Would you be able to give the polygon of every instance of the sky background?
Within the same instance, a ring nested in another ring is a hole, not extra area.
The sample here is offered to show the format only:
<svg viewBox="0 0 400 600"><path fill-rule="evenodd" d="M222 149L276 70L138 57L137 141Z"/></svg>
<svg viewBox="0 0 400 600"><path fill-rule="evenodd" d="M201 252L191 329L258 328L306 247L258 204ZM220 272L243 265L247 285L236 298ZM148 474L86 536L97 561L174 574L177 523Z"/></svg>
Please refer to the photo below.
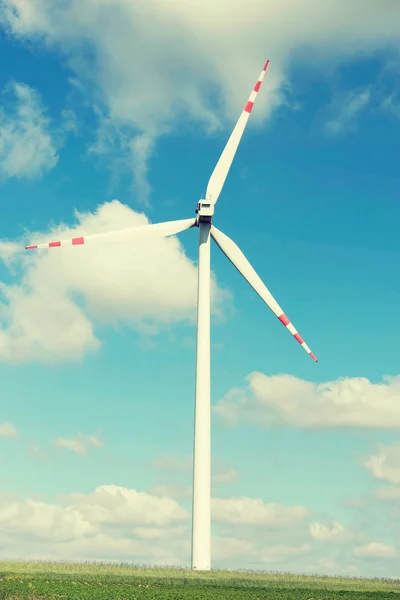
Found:
<svg viewBox="0 0 400 600"><path fill-rule="evenodd" d="M136 241L125 236L119 241L26 254L24 244L190 217L266 59L271 63L216 210L214 224L237 243L318 358L315 365L213 244L212 354L213 566L400 578L400 375L398 341L400 334L399 156L400 152L399 9L391 0L305 2L232 0L229 14L223 2L107 0L2 0L0 7L0 540L1 558L98 559L187 566L190 560L191 461L193 441L197 230L186 231L177 238Z"/></svg>

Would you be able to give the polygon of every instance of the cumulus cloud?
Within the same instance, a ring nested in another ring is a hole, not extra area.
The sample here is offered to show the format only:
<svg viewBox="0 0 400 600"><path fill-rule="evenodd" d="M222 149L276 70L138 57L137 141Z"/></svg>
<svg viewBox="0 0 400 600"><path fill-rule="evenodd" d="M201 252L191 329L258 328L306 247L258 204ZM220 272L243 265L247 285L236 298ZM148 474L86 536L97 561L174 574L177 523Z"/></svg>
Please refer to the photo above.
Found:
<svg viewBox="0 0 400 600"><path fill-rule="evenodd" d="M3 93L3 98L13 97L11 106L0 108L0 178L4 180L10 178L32 178L52 169L56 164L58 160L56 143L50 127L50 121L46 114L46 111L37 92L26 84L15 82L7 86Z"/></svg>
<svg viewBox="0 0 400 600"><path fill-rule="evenodd" d="M307 429L347 427L394 429L400 428L400 377L384 377L382 383L372 383L366 378L342 378L334 381L316 384L286 374L269 376L256 371L245 377L248 383L245 388L232 389L217 404L214 409L227 423L234 424L244 419L252 423L266 427L287 425Z"/></svg>
<svg viewBox="0 0 400 600"><path fill-rule="evenodd" d="M90 494L70 494L59 497L53 502L41 501L1 495L0 500L0 536L2 547L7 548L7 558L49 558L83 560L87 559L122 560L168 564L179 564L185 549L185 540L181 538L187 533L188 513L173 500L166 498L157 498L143 492L113 485L103 485ZM164 539L164 543L160 546L159 539Z"/></svg>
<svg viewBox="0 0 400 600"><path fill-rule="evenodd" d="M151 494L158 497L167 497L177 499L191 498L192 494L192 488L193 487L176 483L171 484L159 484L151 486L148 491Z"/></svg>
<svg viewBox="0 0 400 600"><path fill-rule="evenodd" d="M256 499L245 497L237 497L228 499L214 498L212 501L212 515L215 520L227 523L238 524L261 525L280 525L290 522L294 522L305 519L309 513L304 507L298 506L288 507L278 504L265 504L261 498Z"/></svg>
<svg viewBox="0 0 400 600"><path fill-rule="evenodd" d="M386 445L382 444L379 446L378 453L371 456L364 461L364 465L371 473L375 479L384 480L392 484L400 484L400 442L395 442Z"/></svg>
<svg viewBox="0 0 400 600"><path fill-rule="evenodd" d="M399 555L397 549L393 546L380 543L376 542L372 542L360 547L355 548L354 552L355 556L359 557L372 558L395 558Z"/></svg>
<svg viewBox="0 0 400 600"><path fill-rule="evenodd" d="M68 449L77 454L81 455L85 455L87 452L89 447L99 448L103 446L103 442L96 437L97 436L89 435L78 434L73 438L65 438L59 437L54 440L54 445L63 448Z"/></svg>
<svg viewBox="0 0 400 600"><path fill-rule="evenodd" d="M90 520L92 524L116 525L151 527L165 527L177 522L185 522L188 518L188 513L173 500L166 498L156 498L146 493L114 485L106 485L97 487L93 495L79 494L68 495L67 499L74 505L78 504L80 514Z"/></svg>
<svg viewBox="0 0 400 600"><path fill-rule="evenodd" d="M17 429L11 424L6 422L7 423L4 423L0 424L0 437L14 437L14 438L19 436Z"/></svg>
<svg viewBox="0 0 400 600"><path fill-rule="evenodd" d="M341 524L338 521L333 522L331 527L329 527L320 523L316 522L311 523L309 527L310 534L312 538L319 541L328 542L334 542L347 541L352 537L350 532Z"/></svg>
<svg viewBox="0 0 400 600"><path fill-rule="evenodd" d="M366 89L359 91L352 91L345 94L339 94L337 98L333 101L331 109L332 113L336 113L328 121L325 126L325 130L327 134L332 136L340 134L355 128L356 124L357 118L368 105L370 101L371 95L370 89Z"/></svg>
<svg viewBox="0 0 400 600"><path fill-rule="evenodd" d="M0 546L5 549L2 558L16 560L128 561L143 564L187 566L190 558L191 521L189 512L175 500L165 495L156 495L116 485L101 485L89 493L63 494L51 499L39 498L22 498L16 494L0 492ZM369 557L395 557L394 547L376 543L354 548L340 544L335 562L331 553L335 551L333 538L326 553L307 534L309 523L306 508L267 504L258 499L244 498L213 499L213 520L212 557L214 567L243 568L269 568L272 563L277 570L326 573L330 564L335 566L334 573L350 574L351 555L358 557L357 565L362 571L366 560L364 572L370 574ZM385 573L385 564L374 566L374 574Z"/></svg>
<svg viewBox="0 0 400 600"><path fill-rule="evenodd" d="M381 48L399 49L400 14L392 0L370 0L366 9L365 0L331 0L322 4L312 0L294 3L290 0L271 0L267 2L232 0L227 11L226 4L207 0L202 2L170 0L148 0L145 4L140 0L105 0L99 3L88 0L3 0L3 24L16 38L40 41L45 47L57 49L65 58L77 81L85 90L85 100L89 97L105 117L100 120L112 124L116 137L123 140L123 146L131 138L131 162L137 179L146 191L146 168L143 162L151 155L147 142L144 149L141 136L153 140L169 131L179 123L194 121L209 131L236 119L265 59L271 58L271 67L252 122L261 122L277 105L290 102L290 69L293 64L307 63L308 67L322 69L353 58L355 54L371 54ZM213 44L205 43L205 39L213 39Z"/></svg>
<svg viewBox="0 0 400 600"><path fill-rule="evenodd" d="M7 285L0 284L0 332L0 361L21 362L33 360L47 362L80 360L86 353L97 351L101 343L95 333L95 323L99 322L113 326L123 324L146 333L158 331L176 322L194 322L197 284L197 267L186 255L178 238L163 238L156 235L135 237L131 234L123 234L83 246L75 247L69 246L23 254L18 257L21 276L19 283ZM94 213L75 213L77 224L70 227L62 225L47 232L31 234L28 243L56 239L64 239L149 224L146 217L115 200L100 206ZM214 314L222 316L222 307L230 297L212 280L212 306Z"/></svg>
<svg viewBox="0 0 400 600"><path fill-rule="evenodd" d="M116 485L101 485L89 494L64 494L51 501L28 498L24 499L12 494L0 493L0 544L8 550L6 558L88 560L127 560L139 563L184 565L188 563L190 555L190 514L174 500L165 496L161 497ZM301 542L285 540L274 530L274 539L267 539L263 536L251 540L235 535L213 537L213 560L218 564L248 564L252 562L282 564L292 557L310 552L310 545ZM240 518L238 523L270 524L271 520L285 526L290 535L298 511L290 507L275 507L269 516L261 515L259 505L247 502L246 510L251 512L255 507L256 515L253 520Z"/></svg>

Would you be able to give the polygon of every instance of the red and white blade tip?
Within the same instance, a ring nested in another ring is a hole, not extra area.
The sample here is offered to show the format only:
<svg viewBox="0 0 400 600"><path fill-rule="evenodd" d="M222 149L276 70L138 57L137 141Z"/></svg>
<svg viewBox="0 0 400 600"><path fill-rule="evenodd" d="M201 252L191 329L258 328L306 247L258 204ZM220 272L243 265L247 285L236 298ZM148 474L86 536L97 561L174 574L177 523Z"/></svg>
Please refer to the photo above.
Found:
<svg viewBox="0 0 400 600"><path fill-rule="evenodd" d="M316 363L318 360L304 341L292 324L286 315L283 312L278 318L281 323L285 326L297 341L305 350Z"/></svg>
<svg viewBox="0 0 400 600"><path fill-rule="evenodd" d="M72 238L71 240L65 241L54 241L40 244L24 246L26 250L31 250L43 248L47 248L60 247L61 245L70 244L74 246L75 245L81 245L85 243L85 239L82 235L81 237Z"/></svg>
<svg viewBox="0 0 400 600"><path fill-rule="evenodd" d="M260 88L263 81L264 76L267 69L270 61L268 60L265 64L259 78L256 83L254 87L251 95L244 108L244 112L251 113L253 107L258 93Z"/></svg>

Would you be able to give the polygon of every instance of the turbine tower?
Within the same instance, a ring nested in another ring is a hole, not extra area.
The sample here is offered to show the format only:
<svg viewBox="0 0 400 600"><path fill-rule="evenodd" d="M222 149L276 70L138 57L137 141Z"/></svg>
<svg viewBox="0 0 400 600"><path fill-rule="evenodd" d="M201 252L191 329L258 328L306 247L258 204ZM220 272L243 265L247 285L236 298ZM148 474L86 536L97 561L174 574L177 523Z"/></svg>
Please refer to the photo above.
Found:
<svg viewBox="0 0 400 600"><path fill-rule="evenodd" d="M153 235L170 236L194 227L198 228L199 236L198 269L197 329L194 447L193 478L192 551L191 561L192 569L205 571L211 569L211 500L210 405L210 236L217 245L255 291L316 363L316 358L271 294L237 245L227 236L214 226L212 222L216 203L224 184L269 64L267 61L219 159L208 183L205 199L201 199L196 206L196 218L166 222L87 236L26 246L27 250L58 247L66 245L73 246L95 243L103 238L129 233L136 238Z"/></svg>

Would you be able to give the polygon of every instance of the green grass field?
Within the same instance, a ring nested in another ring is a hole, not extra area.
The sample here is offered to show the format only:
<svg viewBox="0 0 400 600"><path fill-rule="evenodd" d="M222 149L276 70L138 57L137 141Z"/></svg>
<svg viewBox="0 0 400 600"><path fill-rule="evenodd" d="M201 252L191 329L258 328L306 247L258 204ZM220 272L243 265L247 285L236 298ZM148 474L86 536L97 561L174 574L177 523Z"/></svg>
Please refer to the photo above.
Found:
<svg viewBox="0 0 400 600"><path fill-rule="evenodd" d="M0 599L21 600L69 599L73 600L110 599L126 600L130 599L151 600L229 600L262 599L281 600L285 599L302 600L325 600L339 598L343 600L358 600L365 599L376 600L385 599L400 600L400 581L318 577L283 574L272 574L224 571L212 571L205 573L195 573L190 570L162 568L151 568L98 564L46 563L28 563L0 562Z"/></svg>

